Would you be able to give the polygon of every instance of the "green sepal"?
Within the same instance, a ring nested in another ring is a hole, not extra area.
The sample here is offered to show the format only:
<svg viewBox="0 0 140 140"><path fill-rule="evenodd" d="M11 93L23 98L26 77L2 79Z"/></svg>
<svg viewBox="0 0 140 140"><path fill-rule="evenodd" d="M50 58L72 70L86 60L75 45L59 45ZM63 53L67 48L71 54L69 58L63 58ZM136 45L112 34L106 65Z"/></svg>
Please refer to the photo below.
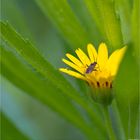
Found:
<svg viewBox="0 0 140 140"><path fill-rule="evenodd" d="M90 88L90 92L88 93L90 93L90 97L96 102L104 105L110 105L112 102L114 96L113 91L111 88Z"/></svg>

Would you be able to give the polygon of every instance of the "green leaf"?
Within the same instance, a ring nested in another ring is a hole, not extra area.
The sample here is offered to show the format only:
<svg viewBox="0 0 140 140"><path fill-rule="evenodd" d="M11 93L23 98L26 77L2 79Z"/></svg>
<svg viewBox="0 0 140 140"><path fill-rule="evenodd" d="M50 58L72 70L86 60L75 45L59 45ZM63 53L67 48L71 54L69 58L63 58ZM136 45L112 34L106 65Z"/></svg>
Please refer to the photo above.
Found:
<svg viewBox="0 0 140 140"><path fill-rule="evenodd" d="M85 47L90 41L88 36L89 36L87 32L86 32L84 28L81 24L79 20L77 19L68 2L69 1L63 0L59 1L55 0L50 0L52 1L46 0L35 0L40 7L43 11L56 27L69 44L71 44L71 46L73 49L77 49L79 47L83 49L85 49Z"/></svg>
<svg viewBox="0 0 140 140"><path fill-rule="evenodd" d="M16 49L19 54L31 65L48 80L53 83L53 85L63 91L61 92L66 95L71 99L78 103L88 112L88 116L90 117L94 124L96 124L99 129L100 127L100 133L104 133L105 135L105 129L102 123L100 118L96 116L96 115L89 104L89 102L79 95L76 90L72 87L62 75L50 65L30 43L29 41L25 41L21 36L14 31L15 30L8 25L10 24L1 23L2 31L2 37L10 44L11 44L14 49Z"/></svg>
<svg viewBox="0 0 140 140"><path fill-rule="evenodd" d="M139 11L140 7L140 1L139 0L135 0L134 2L132 14L131 20L132 20L131 30L132 36L132 42L134 45L135 52L137 57L138 57L138 61L140 58L139 52L140 48L140 38L139 40L140 34L140 17L139 19L140 13L140 9Z"/></svg>
<svg viewBox="0 0 140 140"><path fill-rule="evenodd" d="M80 100L80 98L77 94L78 94L75 90L58 71L59 70L55 70L41 55L32 45L29 41L26 41L18 34L7 24L1 23L2 31L2 37L10 43L14 49L16 49L19 54L30 64L39 72L52 82L57 87L71 96L73 96L76 100ZM70 94L69 91L73 91L75 94ZM83 100L81 103L84 104Z"/></svg>
<svg viewBox="0 0 140 140"><path fill-rule="evenodd" d="M115 1L116 9L117 13L120 18L121 26L123 37L124 42L125 44L130 42L131 38L131 33L130 29L131 31L130 25L131 27L130 23L131 24L130 20L131 16L130 17L131 13L131 4L129 0L117 0Z"/></svg>
<svg viewBox="0 0 140 140"><path fill-rule="evenodd" d="M136 127L136 125L138 121L138 115L139 97L139 81L138 77L139 73L138 69L138 65L136 61L136 59L133 55L133 50L131 45L127 47L129 48L128 49L125 55L124 59L121 64L120 69L116 78L115 85L115 94L117 102L121 117L123 126L126 134L126 137L127 139L132 138L132 139L137 138L135 133Z"/></svg>
<svg viewBox="0 0 140 140"><path fill-rule="evenodd" d="M88 125L87 124L81 115L77 110L76 108L68 98L64 96L63 95L60 90L59 90L55 87L49 81L45 80L43 80L43 82L41 77L37 77L31 70L24 65L10 52L4 49L6 48L2 47L1 49L2 53L2 57L1 61L2 67L1 72L4 77L5 77L19 88L23 90L27 93L43 103L47 105L55 111L59 113L61 116L69 121L77 127L79 128L89 137L93 136L94 132L93 134L91 127ZM23 74L24 72L24 76Z"/></svg>
<svg viewBox="0 0 140 140"><path fill-rule="evenodd" d="M89 0L84 0L85 4L86 4L87 8L91 15L93 19L93 20L97 25L99 29L103 35L105 39L105 41L107 41L110 46L110 48L112 47L114 49L122 46L123 44L121 29L119 19L117 19L117 16L116 16L114 3L110 0L93 0L95 1Z"/></svg>
<svg viewBox="0 0 140 140"><path fill-rule="evenodd" d="M1 139L4 140L15 140L15 137L17 139L24 140L28 140L28 138L18 130L8 118L2 113L1 114Z"/></svg>
<svg viewBox="0 0 140 140"><path fill-rule="evenodd" d="M83 29L84 27L90 37L90 43L92 43L96 46L94 47L98 46L98 45L103 39L99 30L98 30L96 25L87 9L83 0L72 0L68 1L70 5L70 6L74 12L74 13L79 20L83 27Z"/></svg>

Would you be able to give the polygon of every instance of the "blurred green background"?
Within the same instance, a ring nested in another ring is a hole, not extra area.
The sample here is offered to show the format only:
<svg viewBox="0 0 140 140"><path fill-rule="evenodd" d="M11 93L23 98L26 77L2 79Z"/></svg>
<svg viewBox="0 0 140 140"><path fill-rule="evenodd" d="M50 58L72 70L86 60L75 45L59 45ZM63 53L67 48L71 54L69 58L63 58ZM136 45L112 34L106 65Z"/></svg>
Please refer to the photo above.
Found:
<svg viewBox="0 0 140 140"><path fill-rule="evenodd" d="M28 40L33 44L44 58L58 71L57 69L64 66L61 60L67 52L74 54L74 50L77 48L81 48L85 51L87 43L93 43L97 47L100 42L105 42L109 47L109 52L122 47L126 44L128 45L128 51L121 65L121 68L115 82L115 86L116 100L110 108L110 112L114 128L118 138L122 140L130 138L137 138L139 134L138 110L139 106L139 63L138 64L139 57L138 53L139 49L139 33L138 29L139 25L138 17L139 1L137 0L134 2L130 0L117 0L113 1L109 0L101 1L103 0L59 0L61 1L53 0L1 0L1 21L9 22L5 25L9 24L23 37L25 41ZM1 38L1 46L5 48L3 55L2 66L3 66L0 83L1 95L1 136L2 140L22 140L26 139L35 140L83 140L95 138L95 140L108 140L108 138L104 132L104 122L101 111L98 105L92 102L87 96L87 87L85 83L69 76L63 75L74 88L77 92L73 91L73 89L67 92L67 82L66 85L66 90L62 91L65 85L65 81L59 84L57 90L57 81L48 79L36 68L30 59L25 60L10 46L8 38ZM78 93L76 96L86 100L86 102L82 104L81 100L77 103L78 100L75 96L74 100L64 95L64 101L61 92L73 94ZM101 120L101 128L98 130L95 124L96 118ZM93 112L96 117L89 119L89 113ZM57 96L63 100L57 101ZM88 109L88 105L91 106L92 111ZM18 78L24 79L23 81L18 80ZM68 99L71 103L66 104ZM116 115L118 109L120 114ZM51 101L47 100L51 96ZM117 101L117 111L115 110ZM85 106L85 111L81 106ZM53 75L58 76L52 71ZM24 71L30 71L25 74ZM16 72L12 75L13 70ZM5 32L5 36L9 33ZM48 86L46 88L44 82ZM78 117L79 113L82 117ZM102 128L101 133L99 130ZM55 98L53 103L53 97ZM94 132L92 136L92 131Z"/></svg>
<svg viewBox="0 0 140 140"><path fill-rule="evenodd" d="M61 140L84 139L83 134L75 128L68 122L64 120L54 112L39 102L35 100L21 91L10 83L3 77L1 77L1 101L2 117L1 121L2 129L2 140L22 140L26 139L39 140ZM66 51L66 46L70 47L69 46L55 29L48 19L44 15L37 5L36 5L35 1L31 0L2 0L1 4L1 19L7 21L13 25L17 30L20 33L26 38L30 39L38 48L42 53L49 61L51 63L57 68L62 67L61 59Z"/></svg>

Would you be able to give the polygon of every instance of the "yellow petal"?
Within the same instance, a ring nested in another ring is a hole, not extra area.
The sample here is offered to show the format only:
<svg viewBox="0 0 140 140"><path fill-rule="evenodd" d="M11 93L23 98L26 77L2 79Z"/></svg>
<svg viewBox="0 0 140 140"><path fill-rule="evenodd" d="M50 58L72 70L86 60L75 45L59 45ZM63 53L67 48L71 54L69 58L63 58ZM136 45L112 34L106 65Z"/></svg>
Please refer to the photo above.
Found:
<svg viewBox="0 0 140 140"><path fill-rule="evenodd" d="M84 65L80 62L82 61L80 61L75 57L72 55L68 53L65 55L75 64L80 67L81 67Z"/></svg>
<svg viewBox="0 0 140 140"><path fill-rule="evenodd" d="M78 49L75 51L77 55L81 61L85 66L88 65L92 64L91 63L89 59L85 53L79 48L80 49Z"/></svg>
<svg viewBox="0 0 140 140"><path fill-rule="evenodd" d="M81 68L79 67L73 63L65 59L62 59L63 62L71 67L76 70L83 74L84 74L85 69L83 68L85 67Z"/></svg>
<svg viewBox="0 0 140 140"><path fill-rule="evenodd" d="M106 63L108 59L108 52L107 47L105 43L101 43L99 46L98 51L97 62L99 66L99 69L102 70L106 64Z"/></svg>
<svg viewBox="0 0 140 140"><path fill-rule="evenodd" d="M108 60L107 64L106 65L106 69L110 70L112 76L115 76L118 70L119 66L119 65L126 50L126 47L124 47L120 49L115 51L115 52L112 53Z"/></svg>
<svg viewBox="0 0 140 140"><path fill-rule="evenodd" d="M118 67L118 65L116 65L116 61L118 61L117 55L118 57L118 51L120 50L117 50L113 52L110 56L106 64L105 68L110 71L112 71Z"/></svg>
<svg viewBox="0 0 140 140"><path fill-rule="evenodd" d="M58 69L62 72L63 72L74 77L84 80L86 80L86 78L82 75L78 73L71 70L70 70L63 68Z"/></svg>
<svg viewBox="0 0 140 140"><path fill-rule="evenodd" d="M97 81L95 76L91 74L87 75L85 75L85 76L89 82L97 83L95 82Z"/></svg>
<svg viewBox="0 0 140 140"><path fill-rule="evenodd" d="M91 63L97 61L96 58L97 60L97 52L95 48L92 44L88 44L87 47L89 57L91 61Z"/></svg>

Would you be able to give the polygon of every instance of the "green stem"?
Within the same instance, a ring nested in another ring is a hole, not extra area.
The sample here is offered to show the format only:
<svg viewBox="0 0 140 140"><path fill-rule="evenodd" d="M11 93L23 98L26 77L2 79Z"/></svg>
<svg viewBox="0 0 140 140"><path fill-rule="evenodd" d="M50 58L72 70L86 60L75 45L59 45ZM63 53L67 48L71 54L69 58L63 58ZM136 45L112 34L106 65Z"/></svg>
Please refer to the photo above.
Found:
<svg viewBox="0 0 140 140"><path fill-rule="evenodd" d="M112 108L114 112L115 118L117 125L118 130L117 130L119 134L121 140L123 140L127 139L125 134L122 122L121 123L120 113L117 106L116 100L115 99L112 103Z"/></svg>
<svg viewBox="0 0 140 140"><path fill-rule="evenodd" d="M107 106L103 106L103 110L105 121L106 128L108 133L109 137L110 140L116 140L116 138L115 134L113 130L111 121L108 108Z"/></svg>

